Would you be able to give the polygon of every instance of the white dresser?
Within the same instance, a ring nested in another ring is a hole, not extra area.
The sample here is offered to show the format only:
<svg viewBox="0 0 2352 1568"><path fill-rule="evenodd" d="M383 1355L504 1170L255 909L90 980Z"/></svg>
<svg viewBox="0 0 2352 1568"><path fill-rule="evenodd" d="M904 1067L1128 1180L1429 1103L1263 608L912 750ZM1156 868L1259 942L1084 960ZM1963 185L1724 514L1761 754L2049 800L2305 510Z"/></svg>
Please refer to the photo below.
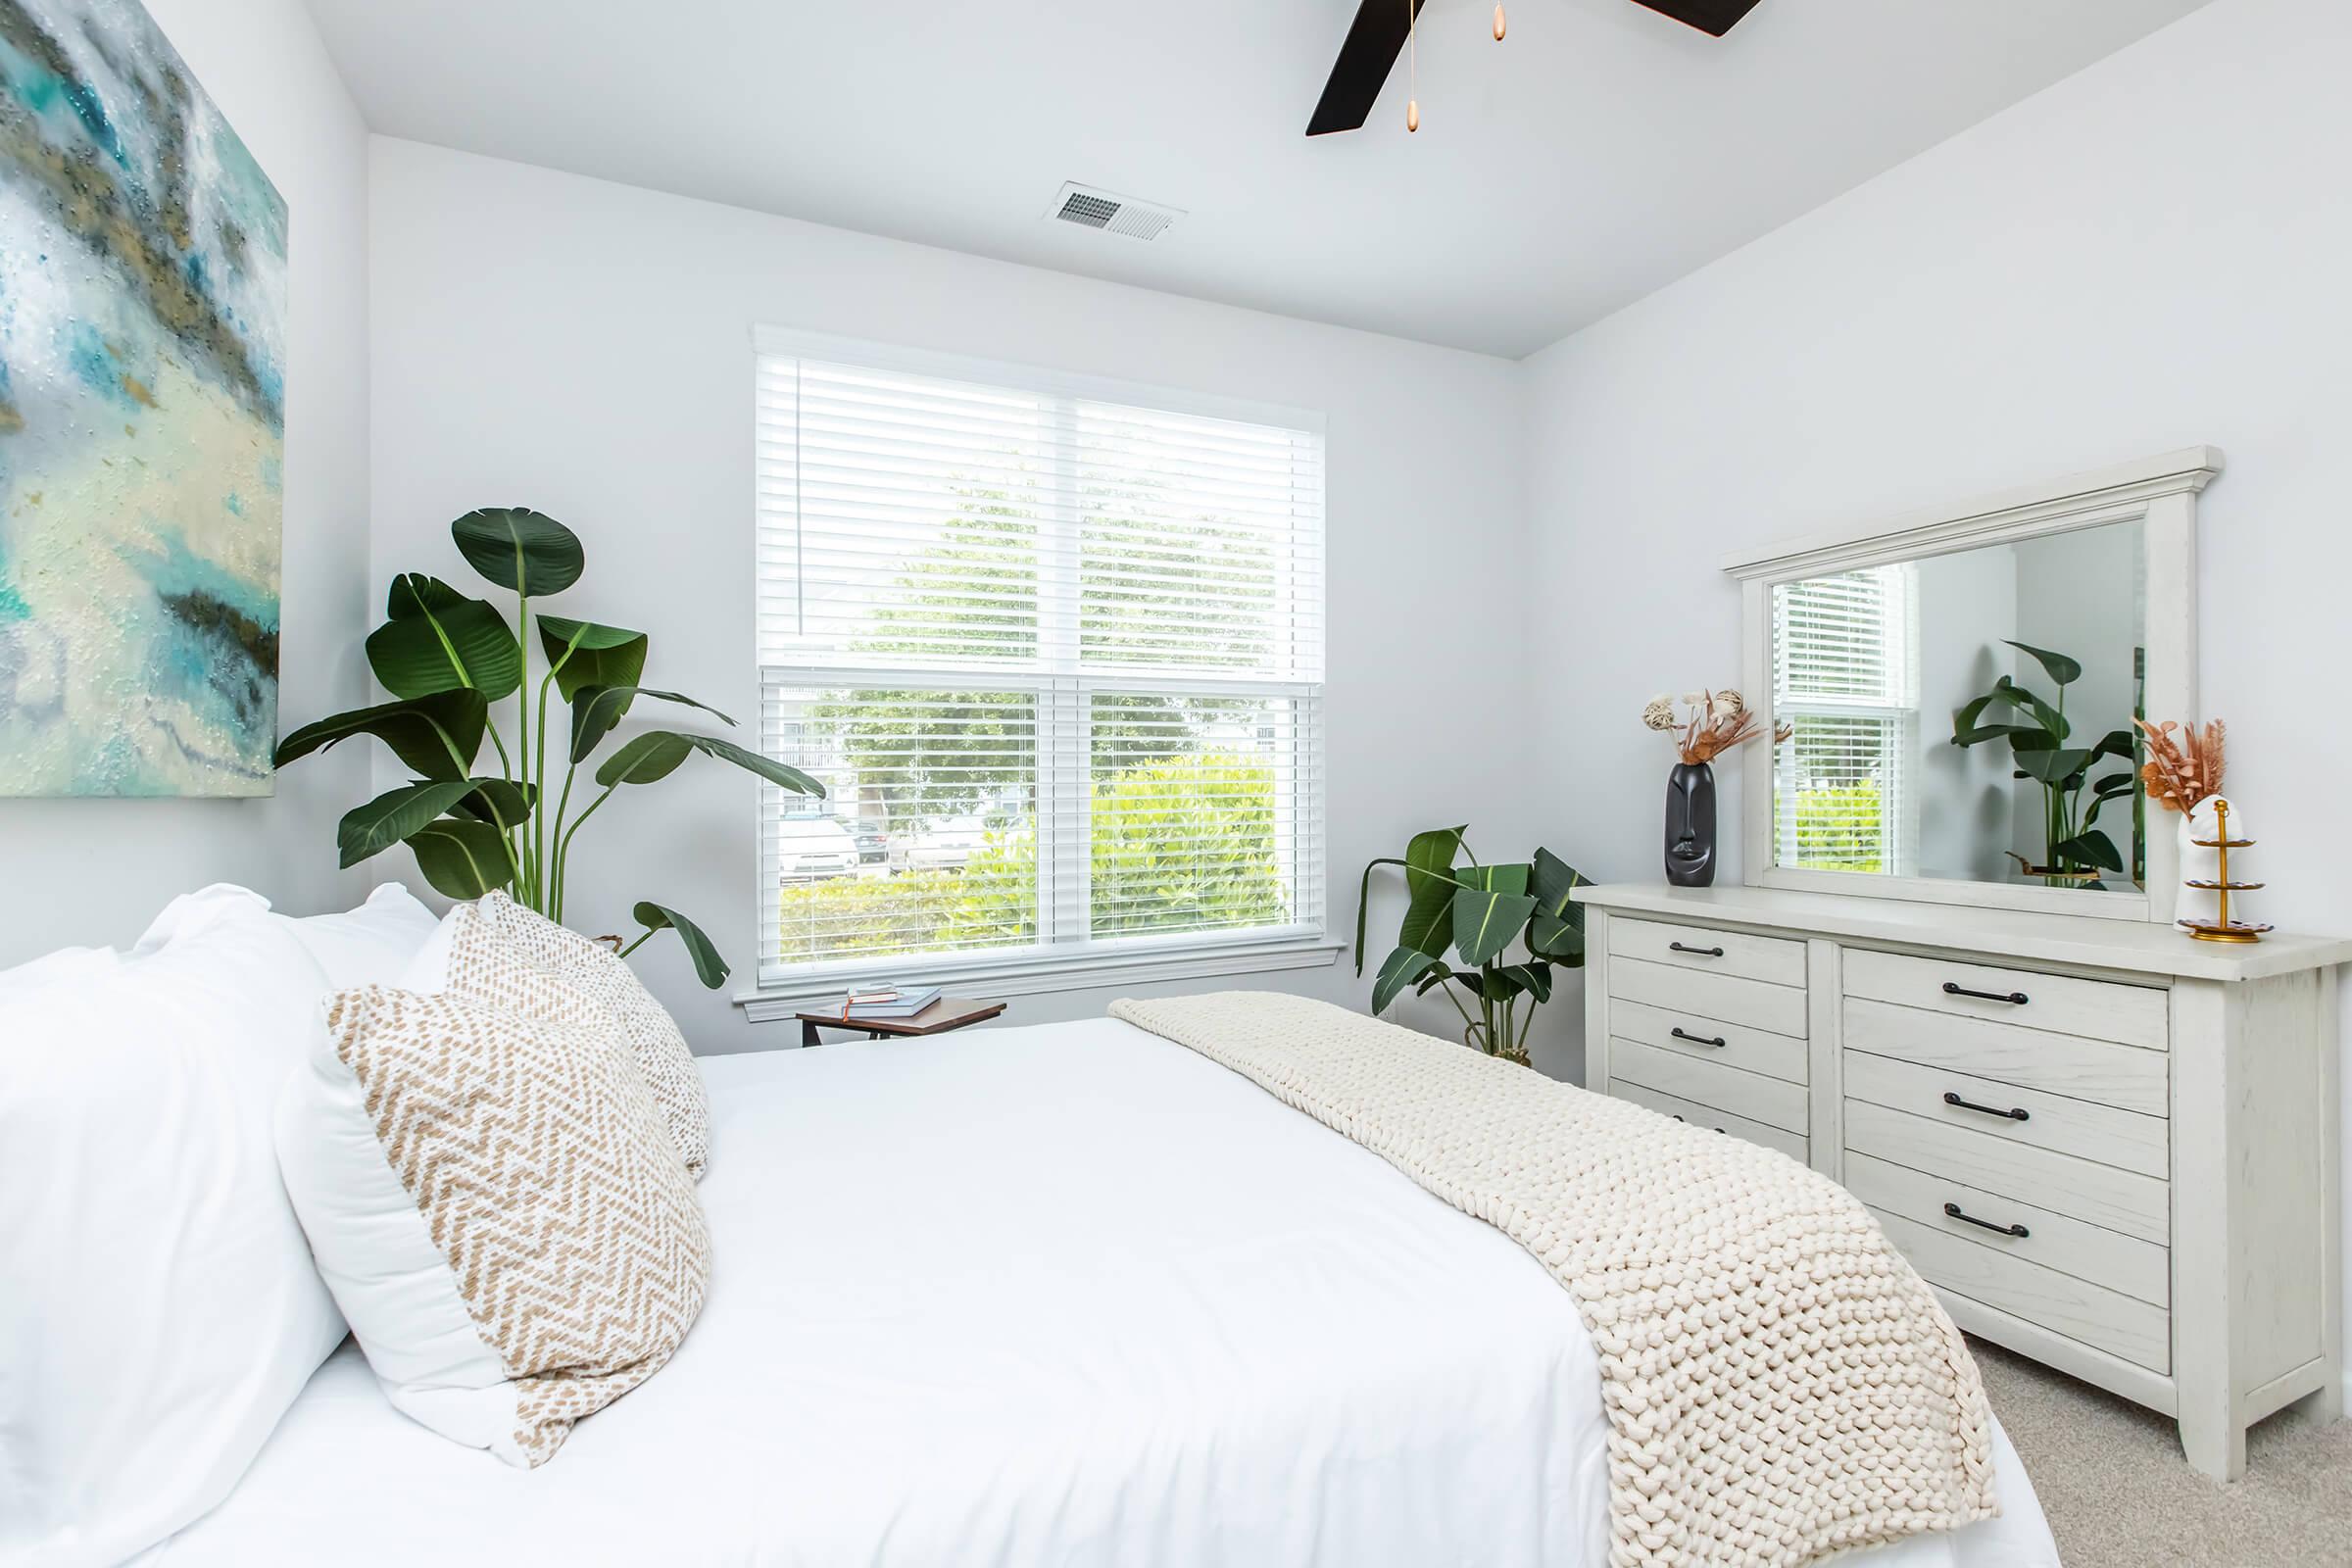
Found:
<svg viewBox="0 0 2352 1568"><path fill-rule="evenodd" d="M2218 1479L2242 1473L2248 1425L2306 1396L2330 1417L2342 1409L2336 965L2352 958L2352 941L2274 936L2255 946L2208 945L2158 925L1773 889L1600 885L1577 891L1588 910L1587 1086L1787 1152L1840 1182L1866 1202L1964 1329L2177 1418L2189 1462Z"/></svg>

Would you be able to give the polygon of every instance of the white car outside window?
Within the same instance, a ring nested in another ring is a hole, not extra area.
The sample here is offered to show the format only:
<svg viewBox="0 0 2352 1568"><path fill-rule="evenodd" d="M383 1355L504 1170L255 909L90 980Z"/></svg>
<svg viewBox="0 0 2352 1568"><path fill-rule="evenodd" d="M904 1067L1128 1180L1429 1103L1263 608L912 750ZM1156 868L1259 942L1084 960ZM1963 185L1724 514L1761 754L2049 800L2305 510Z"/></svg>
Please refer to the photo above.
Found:
<svg viewBox="0 0 2352 1568"><path fill-rule="evenodd" d="M858 852L855 838L840 819L828 813L787 813L779 824L777 858L779 882L790 882L852 874L858 867Z"/></svg>

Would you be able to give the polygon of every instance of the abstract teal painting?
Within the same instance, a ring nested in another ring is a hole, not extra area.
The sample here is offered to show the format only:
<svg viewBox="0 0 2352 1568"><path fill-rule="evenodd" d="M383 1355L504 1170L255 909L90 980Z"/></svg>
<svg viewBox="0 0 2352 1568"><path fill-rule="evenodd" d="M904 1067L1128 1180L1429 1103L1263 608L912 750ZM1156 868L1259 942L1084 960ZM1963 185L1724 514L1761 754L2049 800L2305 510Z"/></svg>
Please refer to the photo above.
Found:
<svg viewBox="0 0 2352 1568"><path fill-rule="evenodd" d="M277 706L287 267L287 205L137 0L0 0L0 796L250 796L270 793Z"/></svg>

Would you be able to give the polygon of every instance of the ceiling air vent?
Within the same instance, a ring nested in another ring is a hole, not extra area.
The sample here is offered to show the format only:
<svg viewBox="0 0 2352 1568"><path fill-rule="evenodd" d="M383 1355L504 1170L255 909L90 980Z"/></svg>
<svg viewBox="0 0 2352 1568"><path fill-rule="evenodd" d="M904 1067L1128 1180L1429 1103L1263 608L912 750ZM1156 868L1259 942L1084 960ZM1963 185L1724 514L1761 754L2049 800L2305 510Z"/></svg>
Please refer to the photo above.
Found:
<svg viewBox="0 0 2352 1568"><path fill-rule="evenodd" d="M1072 183L1063 184L1048 216L1066 222L1143 240L1153 240L1182 215L1181 211Z"/></svg>

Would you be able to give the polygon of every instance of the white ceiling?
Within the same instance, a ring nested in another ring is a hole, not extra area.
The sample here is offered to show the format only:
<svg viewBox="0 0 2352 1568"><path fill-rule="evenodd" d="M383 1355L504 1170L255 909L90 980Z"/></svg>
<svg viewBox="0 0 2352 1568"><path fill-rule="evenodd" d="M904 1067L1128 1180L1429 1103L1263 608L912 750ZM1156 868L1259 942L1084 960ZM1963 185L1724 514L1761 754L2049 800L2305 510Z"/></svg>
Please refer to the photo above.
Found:
<svg viewBox="0 0 2352 1568"><path fill-rule="evenodd" d="M1767 0L1727 38L1715 41L1624 0L1512 0L1507 42L1489 37L1490 0L1429 0L1421 18L1419 134L1404 132L1402 63L1365 130L1310 140L1302 133L1356 0L310 0L332 52L374 129L390 134L964 251L1516 358L1552 342L2192 10L2204 0ZM1148 244L1042 220L1065 178L1186 209L1188 217Z"/></svg>

